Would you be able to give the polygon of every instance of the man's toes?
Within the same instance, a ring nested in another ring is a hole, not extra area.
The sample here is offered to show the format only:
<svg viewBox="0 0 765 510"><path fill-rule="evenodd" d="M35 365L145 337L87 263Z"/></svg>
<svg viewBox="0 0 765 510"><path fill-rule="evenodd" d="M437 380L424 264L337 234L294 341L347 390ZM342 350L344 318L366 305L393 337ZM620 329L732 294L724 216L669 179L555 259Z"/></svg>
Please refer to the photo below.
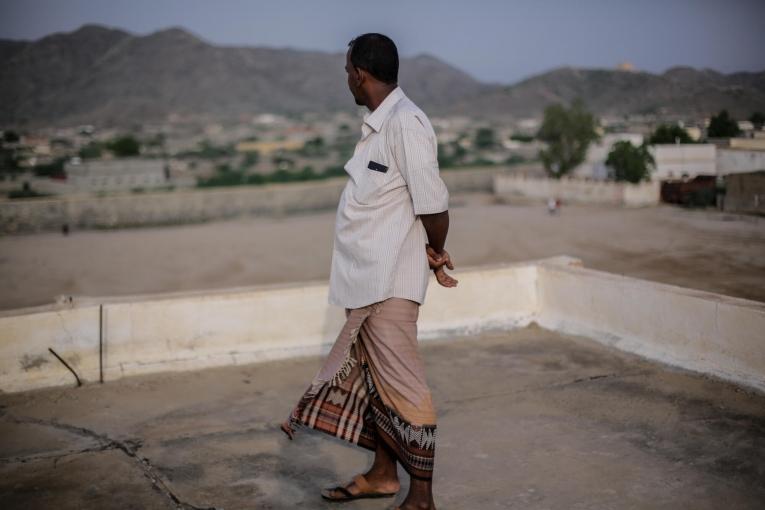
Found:
<svg viewBox="0 0 765 510"><path fill-rule="evenodd" d="M280 426L282 431L287 435L290 440L294 439L293 438L293 432L291 428L285 423L282 423Z"/></svg>

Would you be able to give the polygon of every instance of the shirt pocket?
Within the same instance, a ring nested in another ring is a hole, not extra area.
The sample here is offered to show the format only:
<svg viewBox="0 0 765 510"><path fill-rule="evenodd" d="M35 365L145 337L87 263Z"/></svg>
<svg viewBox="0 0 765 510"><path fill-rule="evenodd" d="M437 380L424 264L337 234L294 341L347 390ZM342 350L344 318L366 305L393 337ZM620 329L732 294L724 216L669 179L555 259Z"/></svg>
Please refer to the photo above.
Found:
<svg viewBox="0 0 765 510"><path fill-rule="evenodd" d="M357 201L364 204L372 203L379 199L386 190L388 185L391 181L394 174L394 170L391 166L387 158L378 154L365 157L361 157L355 162L356 168L353 169L358 176L358 179L354 195Z"/></svg>

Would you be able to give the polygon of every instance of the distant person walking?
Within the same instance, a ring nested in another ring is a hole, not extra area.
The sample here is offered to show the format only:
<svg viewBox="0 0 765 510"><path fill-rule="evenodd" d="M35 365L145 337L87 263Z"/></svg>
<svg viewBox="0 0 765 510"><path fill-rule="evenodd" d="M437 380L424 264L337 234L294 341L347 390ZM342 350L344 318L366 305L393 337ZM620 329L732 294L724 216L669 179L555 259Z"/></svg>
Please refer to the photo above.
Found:
<svg viewBox="0 0 765 510"><path fill-rule="evenodd" d="M550 197L547 202L547 207L549 215L556 215L560 213L560 209L561 203L560 199L556 198Z"/></svg>
<svg viewBox="0 0 765 510"><path fill-rule="evenodd" d="M357 104L366 106L361 138L345 168L349 176L337 210L328 302L345 308L346 321L325 362L281 428L292 439L298 426L308 426L376 452L371 468L347 484L322 491L323 498L333 501L394 496L400 488L396 466L399 462L411 477L410 490L399 509L435 509L432 491L436 429L436 414L417 345L417 322L420 305L424 302L431 268L442 287L453 287L458 284L444 269L454 267L444 247L449 225L447 188L440 177L436 154L436 136L427 116L397 86L399 61L396 45L385 35L368 33L351 40L346 56L346 69L349 88Z"/></svg>

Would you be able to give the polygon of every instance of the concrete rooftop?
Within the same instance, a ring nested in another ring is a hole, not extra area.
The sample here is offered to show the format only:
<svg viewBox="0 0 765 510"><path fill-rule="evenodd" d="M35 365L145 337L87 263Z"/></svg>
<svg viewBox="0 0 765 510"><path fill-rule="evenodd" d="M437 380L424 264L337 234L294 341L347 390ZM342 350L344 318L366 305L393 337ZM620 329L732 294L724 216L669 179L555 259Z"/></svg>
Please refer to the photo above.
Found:
<svg viewBox="0 0 765 510"><path fill-rule="evenodd" d="M440 510L509 508L538 509L760 509L765 501L765 396L709 377L663 366L582 338L566 336L534 326L525 329L422 343L422 350L439 415L435 484L436 502ZM369 465L371 454L314 432L300 431L296 441L288 442L276 427L307 385L321 361L316 357L268 363L128 378L108 384L0 395L0 501L4 509L57 508L118 509L209 508L237 509L338 508L321 500L319 489L346 480ZM342 505L348 509L392 509L393 501L369 500Z"/></svg>

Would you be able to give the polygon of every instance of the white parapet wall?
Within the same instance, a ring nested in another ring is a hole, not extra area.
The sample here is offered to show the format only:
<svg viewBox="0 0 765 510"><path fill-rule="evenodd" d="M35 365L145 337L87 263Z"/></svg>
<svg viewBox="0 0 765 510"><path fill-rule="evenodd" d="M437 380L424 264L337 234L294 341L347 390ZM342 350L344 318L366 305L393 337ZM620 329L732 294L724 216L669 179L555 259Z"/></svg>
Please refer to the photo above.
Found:
<svg viewBox="0 0 765 510"><path fill-rule="evenodd" d="M11 392L74 384L74 376L47 350L51 348L67 362L84 382L108 381L131 375L247 363L326 352L344 322L344 310L328 305L326 283L308 283L116 298L76 297L69 302L0 313L0 391ZM418 330L420 339L472 334L484 330L524 327L534 321L547 328L587 336L609 345L673 365L715 375L765 391L765 304L585 269L577 259L563 256L529 262L469 268L458 271L459 284L456 289L444 289L431 280L426 304L421 308Z"/></svg>
<svg viewBox="0 0 765 510"><path fill-rule="evenodd" d="M70 304L44 306L0 313L0 391L9 392L74 383L74 376L48 351L49 347L69 363L82 380L89 382L99 381L101 369L105 380L113 380L124 376L174 370L185 370L321 353L334 341L344 321L344 310L327 304L328 289L326 283L302 283L212 291L112 298L74 298ZM429 298L434 303L423 306L418 326L421 338L430 338L456 332L471 332L486 328L506 328L528 325L536 310L535 265L534 261L516 264L474 268L460 272L459 291L449 292L431 281Z"/></svg>
<svg viewBox="0 0 765 510"><path fill-rule="evenodd" d="M637 184L619 182L599 181L592 181L572 178L552 179L529 178L513 175L497 175L494 179L494 192L498 197L511 201L515 198L520 198L546 201L550 198L558 198L565 202L588 204L595 204L616 205L630 207L656 206L660 200L660 183L656 181L644 182Z"/></svg>
<svg viewBox="0 0 765 510"><path fill-rule="evenodd" d="M563 332L587 336L608 345L672 365L716 376L765 391L765 303L732 297L582 268L542 262L537 265L538 312L535 319L541 326Z"/></svg>
<svg viewBox="0 0 765 510"><path fill-rule="evenodd" d="M99 381L99 306L87 306L56 310L53 306L41 311L0 317L0 391L11 392L50 386L69 385L75 381L74 376L47 350L51 348L71 365L83 381Z"/></svg>

